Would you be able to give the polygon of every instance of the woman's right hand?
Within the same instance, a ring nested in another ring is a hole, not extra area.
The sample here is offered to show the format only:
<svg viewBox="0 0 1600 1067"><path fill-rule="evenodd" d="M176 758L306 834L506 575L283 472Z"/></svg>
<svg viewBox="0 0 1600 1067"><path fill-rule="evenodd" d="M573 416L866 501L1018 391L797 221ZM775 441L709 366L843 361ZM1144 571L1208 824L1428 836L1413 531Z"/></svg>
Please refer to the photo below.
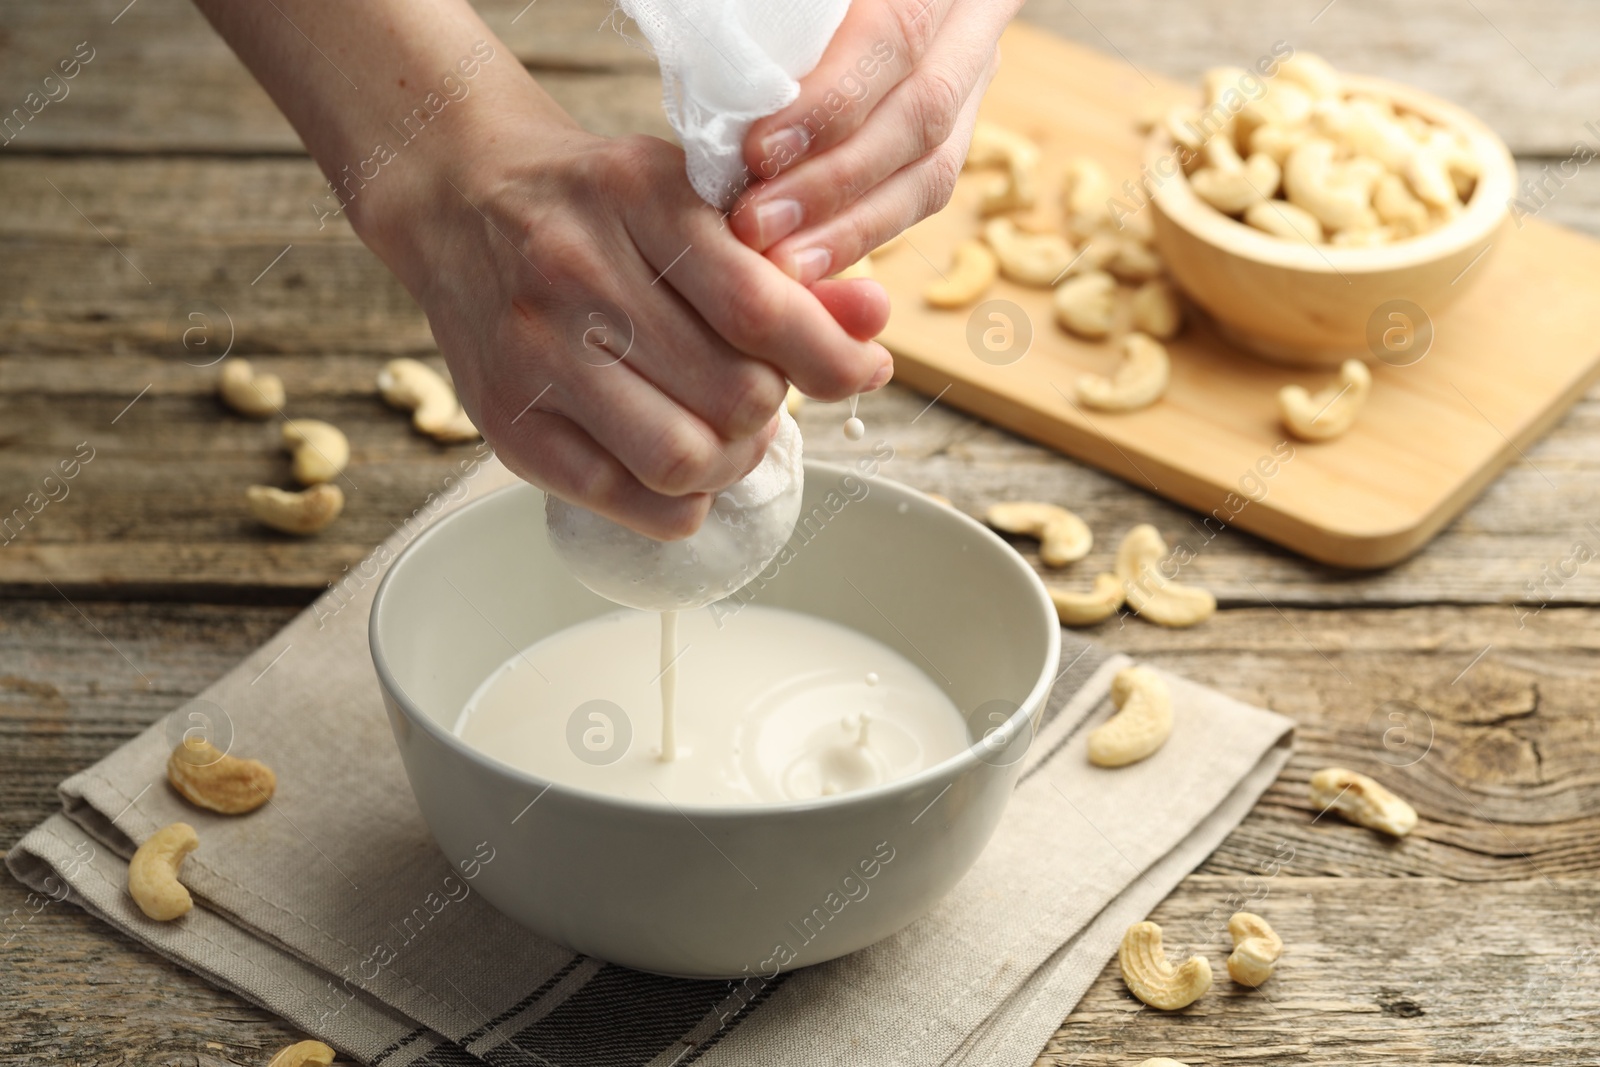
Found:
<svg viewBox="0 0 1600 1067"><path fill-rule="evenodd" d="M838 400L883 386L892 372L891 358L872 338L887 319L887 300L877 283L824 281L808 290L734 236L719 213L697 198L686 180L682 150L650 136L602 138L572 126L555 129L501 112L457 128L446 152L431 144L432 161L352 205L352 222L422 304L466 411L507 466L527 481L660 540L680 539L698 529L714 494L754 469L772 438L788 380L812 398Z"/></svg>

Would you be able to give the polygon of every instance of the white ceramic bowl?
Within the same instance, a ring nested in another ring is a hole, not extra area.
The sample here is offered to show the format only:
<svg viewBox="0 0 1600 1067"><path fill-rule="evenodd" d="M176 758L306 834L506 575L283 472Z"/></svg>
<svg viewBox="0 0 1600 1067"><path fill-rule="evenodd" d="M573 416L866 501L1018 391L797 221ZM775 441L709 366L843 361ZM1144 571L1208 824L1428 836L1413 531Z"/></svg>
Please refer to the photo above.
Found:
<svg viewBox="0 0 1600 1067"><path fill-rule="evenodd" d="M878 941L925 913L965 873L987 842L1007 802L1058 665L1060 634L1052 603L1030 565L984 526L910 488L834 465L807 462L805 500L789 564L767 572L754 601L832 619L882 641L929 671L978 729L969 749L912 777L859 792L802 802L744 807L693 807L625 800L546 781L466 746L449 729L481 680L518 649L581 621L616 609L567 574L544 537L543 494L526 484L495 492L439 521L402 552L382 582L370 615L370 646L393 729L417 802L440 848L453 863L470 858L483 841L496 851L473 883L497 909L538 933L582 953L643 970L691 977L741 977L823 962Z"/></svg>

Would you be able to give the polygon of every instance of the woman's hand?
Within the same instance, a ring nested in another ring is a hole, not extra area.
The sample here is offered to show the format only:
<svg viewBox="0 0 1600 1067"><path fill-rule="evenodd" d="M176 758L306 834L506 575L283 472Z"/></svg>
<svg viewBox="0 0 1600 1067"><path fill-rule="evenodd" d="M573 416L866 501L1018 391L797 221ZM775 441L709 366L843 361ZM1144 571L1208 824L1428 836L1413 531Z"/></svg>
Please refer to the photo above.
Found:
<svg viewBox="0 0 1600 1067"><path fill-rule="evenodd" d="M1020 5L1019 0L855 0L817 67L804 79L796 102L753 126L745 142L745 161L757 179L729 219L739 237L805 286L841 269L947 203L966 153L979 101L998 65L998 35Z"/></svg>
<svg viewBox="0 0 1600 1067"><path fill-rule="evenodd" d="M741 478L758 464L773 434L788 379L809 396L835 401L883 385L892 369L887 351L868 338L882 328L887 310L877 287L825 282L812 293L734 238L686 182L682 150L650 137L601 138L571 128L554 137L507 114L504 129L474 131L435 176L358 220L358 227L421 302L466 410L505 464L529 481L661 540L685 536L700 526L714 493Z"/></svg>
<svg viewBox="0 0 1600 1067"><path fill-rule="evenodd" d="M881 386L893 371L888 352L870 339L887 321L883 291L868 280L822 282L807 289L737 239L689 187L681 150L651 137L601 138L586 133L539 87L465 0L397 4L384 0L276 0L272 4L196 1L273 96L333 184L351 224L423 306L467 412L508 468L556 495L662 540L686 536L700 526L714 493L754 468L770 440L788 379L809 395L832 401Z"/></svg>

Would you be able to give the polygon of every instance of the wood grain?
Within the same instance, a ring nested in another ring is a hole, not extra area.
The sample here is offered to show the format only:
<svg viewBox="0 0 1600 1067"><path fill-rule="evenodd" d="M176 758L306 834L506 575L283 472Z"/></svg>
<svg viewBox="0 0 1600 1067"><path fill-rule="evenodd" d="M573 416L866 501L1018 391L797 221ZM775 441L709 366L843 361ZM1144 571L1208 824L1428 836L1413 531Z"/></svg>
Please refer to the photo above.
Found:
<svg viewBox="0 0 1600 1067"><path fill-rule="evenodd" d="M9 514L54 466L87 439L98 451L65 501L47 506L0 554L0 590L47 593L46 576L76 598L139 595L308 599L416 507L471 447L442 448L409 432L403 419L379 404L373 382L378 358L352 355L252 357L288 382L290 412L329 419L346 430L354 449L348 511L334 527L313 539L293 540L256 529L244 519L239 496L250 481L282 479L289 469L264 426L228 415L211 397L215 373L169 357L0 357L0 513ZM1195 555L1184 576L1215 591L1226 605L1388 605L1428 602L1496 603L1510 625L1543 605L1600 603L1600 565L1570 565L1576 543L1600 549L1592 492L1600 476L1600 389L1485 492L1476 505L1417 558L1366 579L1301 559L1232 528L1214 534L1185 509L893 385L860 401L871 432L897 449L886 475L949 497L975 516L999 499L1044 499L1067 504L1086 518L1099 539L1089 558L1050 579L1081 583L1108 564L1120 535L1137 522L1154 522L1174 545L1185 542ZM799 416L811 455L845 460L857 449L839 436L843 407L810 403ZM1037 562L1036 544L1016 538L1018 550ZM148 384L150 389L117 423L110 423Z"/></svg>
<svg viewBox="0 0 1600 1067"><path fill-rule="evenodd" d="M7 514L78 441L93 440L97 459L0 554L0 843L10 843L58 804L53 788L223 673L414 508L462 454L416 437L372 395L372 371L389 353L433 353L421 313L341 221L319 231L308 205L322 179L265 97L183 0L117 0L15 0L0 18L0 105L8 108L79 40L91 39L98 57L0 158L0 514ZM1305 562L1233 528L1204 541L1185 509L894 386L861 402L872 435L894 443L888 475L947 495L972 514L998 499L1057 499L1084 514L1101 540L1090 558L1049 581L1086 582L1132 523L1149 520L1198 551L1185 576L1217 591L1224 608L1207 626L1179 633L1116 620L1091 631L1096 640L1288 714L1298 722L1297 756L1260 806L1154 915L1178 942L1208 943L1237 902L1253 897L1290 943L1281 974L1257 995L1220 986L1196 1008L1171 1016L1137 1010L1109 965L1040 1059L1054 1067L1125 1064L1162 1054L1193 1064L1249 1061L1557 1065L1592 1060L1596 1007L1597 740L1593 727L1600 565L1558 573L1579 540L1600 547L1600 389L1590 395L1419 556L1381 574L1356 576ZM1403 78L1476 111L1518 150L1526 177L1565 157L1600 107L1590 48L1600 16L1585 0L1415 0L1402 9L1374 0L1206 0L1182 6L1113 0L1032 0L1023 16L1133 64L1127 73L1189 80L1219 60L1249 61L1280 37L1349 69ZM300 1034L69 907L50 905L0 949L0 1064L258 1064ZM256 530L236 510L243 481L287 474L263 427L231 418L211 400L209 371L188 365L168 318L203 298L232 316L238 350L286 377L293 409L345 426L355 447L349 511L329 533L301 543ZM478 6L515 54L587 125L665 133L652 61L598 25L606 7L573 0L495 0ZM1331 761L1364 769L1404 792L1423 813L1418 833L1398 846L1308 810L1303 781ZM1600 183L1587 167L1541 210L1540 218L1600 234ZM846 458L840 407L812 404L801 413L811 455ZM19 885L0 878L0 915L28 907ZM1412 719L1402 744L1392 732L1391 700ZM97 226L152 280L145 282L92 227Z"/></svg>
<svg viewBox="0 0 1600 1067"><path fill-rule="evenodd" d="M1531 6L1503 0L1414 0L1399 19L1383 0L1292 0L1204 0L1186 5L1182 17L1115 0L1030 0L1021 18L1107 54L1122 56L1135 80L1160 75L1192 83L1204 69L1222 63L1249 64L1279 40L1320 53L1342 69L1405 79L1479 114L1520 154L1565 157L1578 137L1600 143L1583 125L1600 117L1600 90L1580 43L1600 32L1600 13L1584 0L1547 0ZM185 0L142 0L113 24L126 0L64 5L30 0L8 5L6 34L0 41L0 102L12 107L80 41L89 41L98 52L63 102L49 105L7 151L72 151L299 152L298 140L269 101ZM608 6L585 0L541 0L524 12L526 0L481 0L475 5L512 50L581 121L609 133L630 122L660 131L659 89L649 55L603 25Z"/></svg>
<svg viewBox="0 0 1600 1067"><path fill-rule="evenodd" d="M1208 628L1174 634L1137 623L1104 625L1096 639L1296 719L1296 755L1283 777L1226 843L1154 915L1176 943L1221 959L1226 915L1246 905L1267 915L1291 946L1279 975L1257 997L1221 983L1199 1006L1174 1016L1136 1010L1110 965L1053 1040L1043 1062L1127 1063L1158 1054L1196 1063L1273 1056L1309 1063L1381 1062L1388 1055L1448 1063L1568 1063L1590 1025L1600 943L1586 918L1598 904L1593 874L1600 869L1600 791L1589 697L1600 677L1600 611L1567 610L1508 636L1496 608L1323 611L1226 611ZM11 603L0 624L0 747L25 752L0 778L0 840L13 840L56 806L54 783L115 747L219 675L289 618L291 607L70 603L58 598ZM88 1061L123 1047L209 1063L262 1061L261 1053L294 1037L271 1018L214 990L74 909L52 905L6 946L0 998L19 1021L0 1048L0 1062L28 1063L62 1049ZM1416 802L1423 822L1400 844L1314 812L1303 794L1311 770L1333 763L1365 769ZM1409 700L1420 712L1407 745L1385 748L1381 733L1394 724L1370 713L1387 700ZM19 886L0 880L0 913L25 905ZM1490 639L1496 648L1455 679ZM52 1021L79 1015L67 1034Z"/></svg>
<svg viewBox="0 0 1600 1067"><path fill-rule="evenodd" d="M1047 1046L1040 1062L1056 1067L1129 1065L1160 1055L1193 1065L1274 1063L1331 1064L1417 1063L1511 1065L1584 1062L1593 1053L1593 1034L1600 1017L1591 995L1600 980L1600 947L1589 919L1600 900L1593 883L1530 881L1468 887L1435 878L1294 878L1281 876L1252 885L1203 876L1192 877L1150 916L1174 939L1169 952L1201 951L1220 977L1212 991L1190 1008L1172 1014L1145 1009L1125 991L1113 960ZM1224 926L1238 901L1266 916L1287 945L1274 977L1255 992L1233 985L1219 965L1231 947Z"/></svg>
<svg viewBox="0 0 1600 1067"><path fill-rule="evenodd" d="M1474 882L1592 875L1600 870L1600 775L1595 772L1592 693L1600 682L1600 609L1557 609L1519 631L1503 609L1488 607L1343 610L1245 608L1223 611L1203 628L1173 633L1133 620L1112 620L1086 633L1097 642L1291 717L1298 724L1294 758L1278 783L1202 870L1213 875L1250 875L1275 858L1287 875L1439 876ZM90 601L49 592L48 598L10 601L0 625L0 735L30 751L0 778L0 841L13 841L57 806L54 783L109 752L216 678L290 618L293 607ZM1383 780L1417 807L1422 821L1413 835L1398 844L1330 816L1319 819L1305 792L1311 773L1329 765L1348 766Z"/></svg>

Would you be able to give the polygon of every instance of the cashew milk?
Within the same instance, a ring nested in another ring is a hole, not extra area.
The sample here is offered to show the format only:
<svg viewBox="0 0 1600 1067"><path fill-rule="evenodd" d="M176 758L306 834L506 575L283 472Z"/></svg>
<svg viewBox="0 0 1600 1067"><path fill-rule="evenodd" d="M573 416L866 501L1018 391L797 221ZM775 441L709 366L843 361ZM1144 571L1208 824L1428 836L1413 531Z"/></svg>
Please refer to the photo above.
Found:
<svg viewBox="0 0 1600 1067"><path fill-rule="evenodd" d="M636 799L698 806L780 802L854 791L910 775L957 754L970 744L965 720L937 682L910 660L876 640L826 619L761 605L747 605L720 627L708 610L683 611L671 622L655 613L622 609L547 637L508 659L480 686L460 714L454 733L497 760L565 785Z"/></svg>

